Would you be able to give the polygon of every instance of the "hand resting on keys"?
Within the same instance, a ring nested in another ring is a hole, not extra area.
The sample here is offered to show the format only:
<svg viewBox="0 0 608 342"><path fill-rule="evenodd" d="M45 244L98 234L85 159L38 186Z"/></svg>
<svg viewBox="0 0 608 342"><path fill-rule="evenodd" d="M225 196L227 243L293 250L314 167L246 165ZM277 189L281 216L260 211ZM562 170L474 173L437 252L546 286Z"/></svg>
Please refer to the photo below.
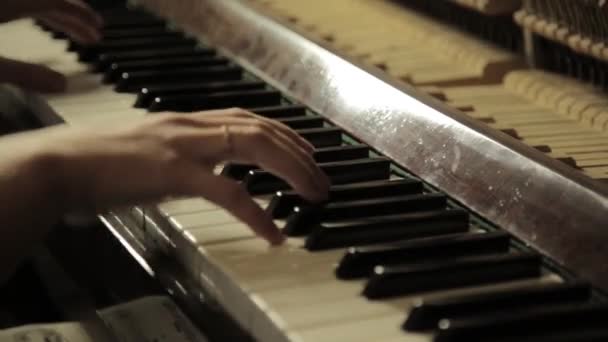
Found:
<svg viewBox="0 0 608 342"><path fill-rule="evenodd" d="M8 83L28 90L45 93L54 93L64 91L67 85L67 80L62 74L53 70L46 66L9 59L0 57L0 83Z"/></svg>
<svg viewBox="0 0 608 342"><path fill-rule="evenodd" d="M214 167L221 162L232 161L256 164L284 179L310 201L323 201L328 194L329 180L315 164L312 155L313 147L286 126L239 109L230 109L182 115L168 113L151 116L139 121L118 127L100 127L76 128L64 126L0 137L0 215L3 234L0 259L11 266L25 254L24 248L43 237L45 230L67 212L89 210L100 212L116 206L155 201L167 196L201 196L223 207L248 225L259 235L273 244L280 244L284 238L269 216L257 205L242 186L213 172Z"/></svg>
<svg viewBox="0 0 608 342"><path fill-rule="evenodd" d="M0 5L0 23L25 17L32 17L57 30L64 32L78 42L84 44L91 44L96 42L101 38L100 29L103 24L100 16L87 5L78 0L1 0ZM12 83L25 89L42 92L59 92L64 90L66 86L66 81L63 75L45 66L21 62L0 57L0 83Z"/></svg>
<svg viewBox="0 0 608 342"><path fill-rule="evenodd" d="M80 43L87 44L95 43L101 38L100 29L103 24L101 16L83 2L79 0L3 0L0 6L0 22L5 22L16 19L27 17L31 17L39 20L49 26L65 33Z"/></svg>

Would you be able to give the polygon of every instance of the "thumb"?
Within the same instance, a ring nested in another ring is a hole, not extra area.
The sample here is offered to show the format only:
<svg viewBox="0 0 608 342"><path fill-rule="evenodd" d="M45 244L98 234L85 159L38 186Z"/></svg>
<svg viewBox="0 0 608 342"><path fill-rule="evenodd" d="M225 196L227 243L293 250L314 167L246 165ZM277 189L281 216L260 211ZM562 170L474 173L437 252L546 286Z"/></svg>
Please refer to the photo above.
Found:
<svg viewBox="0 0 608 342"><path fill-rule="evenodd" d="M61 92L66 90L66 80L65 76L45 66L2 58L0 58L0 82L10 83L25 89L44 93Z"/></svg>

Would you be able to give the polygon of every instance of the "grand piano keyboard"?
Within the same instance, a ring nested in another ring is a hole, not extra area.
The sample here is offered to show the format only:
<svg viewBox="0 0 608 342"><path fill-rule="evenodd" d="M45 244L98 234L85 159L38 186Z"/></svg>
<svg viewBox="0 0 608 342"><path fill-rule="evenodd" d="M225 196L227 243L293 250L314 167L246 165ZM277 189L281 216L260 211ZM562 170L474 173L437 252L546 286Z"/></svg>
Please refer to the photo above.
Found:
<svg viewBox="0 0 608 342"><path fill-rule="evenodd" d="M117 124L161 111L187 112L238 106L280 121L295 129L316 147L314 157L333 182L329 201L320 206L306 203L277 178L251 165L226 164L221 173L240 181L273 216L290 238L284 246L272 248L222 209L200 198L172 199L153 206L139 206L124 211L135 224L129 231L148 247L176 260L197 284L218 301L247 332L260 341L604 341L608 338L605 318L608 311L604 294L571 269L566 269L508 231L472 212L453 197L424 182L360 139L250 71L246 62L170 27L163 20L139 10L115 9L104 13L106 24L102 43L85 48L23 20L1 28L0 35L14 41L27 41L37 48L35 55L10 43L9 55L36 61L47 60L56 69L69 75L69 93L44 98L53 109L38 112L47 125L61 119L73 125Z"/></svg>

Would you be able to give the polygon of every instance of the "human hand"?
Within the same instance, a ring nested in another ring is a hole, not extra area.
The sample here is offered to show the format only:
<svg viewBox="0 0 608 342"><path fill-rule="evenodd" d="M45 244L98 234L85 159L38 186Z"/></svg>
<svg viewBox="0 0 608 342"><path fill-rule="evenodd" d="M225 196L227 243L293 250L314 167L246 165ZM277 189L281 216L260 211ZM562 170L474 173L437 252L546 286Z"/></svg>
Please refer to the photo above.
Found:
<svg viewBox="0 0 608 342"><path fill-rule="evenodd" d="M148 117L143 120L116 128L78 128L60 127L13 137L19 144L13 144L13 153L28 154L22 150L42 150L39 165L55 188L48 193L61 194L65 204L64 210L103 210L115 206L159 200L166 196L201 196L223 207L248 225L259 235L275 245L282 242L284 238L269 216L253 200L242 186L222 176L213 174L213 167L221 162L234 161L258 165L284 179L296 190L310 201L321 201L326 199L329 181L316 165L312 157L313 147L286 126L239 109L229 109L188 114L161 114ZM0 147L10 150L6 141Z"/></svg>
<svg viewBox="0 0 608 342"><path fill-rule="evenodd" d="M91 44L96 42L101 38L100 29L103 24L102 19L94 10L80 0L3 0L0 4L0 22L4 22L24 17L32 17L39 20L52 28L65 33L80 44Z"/></svg>
<svg viewBox="0 0 608 342"><path fill-rule="evenodd" d="M20 87L24 89L45 93L61 92L65 90L67 82L65 76L45 66L29 63L14 60L0 57L0 83L9 83Z"/></svg>

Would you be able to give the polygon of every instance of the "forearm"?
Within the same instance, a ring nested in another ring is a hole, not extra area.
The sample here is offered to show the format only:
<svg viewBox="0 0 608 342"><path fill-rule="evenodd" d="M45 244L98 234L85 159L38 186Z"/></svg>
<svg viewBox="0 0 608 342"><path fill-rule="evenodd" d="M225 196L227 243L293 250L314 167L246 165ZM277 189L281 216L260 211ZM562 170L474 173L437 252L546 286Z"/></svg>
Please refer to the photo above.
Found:
<svg viewBox="0 0 608 342"><path fill-rule="evenodd" d="M62 208L62 200L56 187L57 183L48 178L54 173L50 168L50 163L42 154L22 146L12 146L10 139L2 138L0 142L8 141L0 151L0 219L0 232L2 241L0 247L0 283L10 275L21 260L31 252L33 246L42 240L50 229L61 216Z"/></svg>

